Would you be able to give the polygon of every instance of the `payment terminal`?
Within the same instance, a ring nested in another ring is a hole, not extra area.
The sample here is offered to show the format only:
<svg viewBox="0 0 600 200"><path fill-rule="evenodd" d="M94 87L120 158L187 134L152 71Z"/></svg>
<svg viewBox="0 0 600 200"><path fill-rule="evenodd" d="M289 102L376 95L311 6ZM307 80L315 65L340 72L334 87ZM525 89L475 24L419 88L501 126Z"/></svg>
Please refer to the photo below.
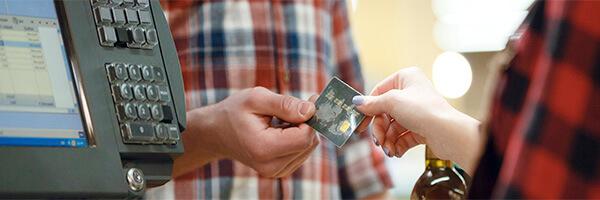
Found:
<svg viewBox="0 0 600 200"><path fill-rule="evenodd" d="M141 197L147 188L160 185L170 180L173 158L184 153L180 135L186 126L182 76L174 43L158 0L0 0L0 198L118 198Z"/></svg>

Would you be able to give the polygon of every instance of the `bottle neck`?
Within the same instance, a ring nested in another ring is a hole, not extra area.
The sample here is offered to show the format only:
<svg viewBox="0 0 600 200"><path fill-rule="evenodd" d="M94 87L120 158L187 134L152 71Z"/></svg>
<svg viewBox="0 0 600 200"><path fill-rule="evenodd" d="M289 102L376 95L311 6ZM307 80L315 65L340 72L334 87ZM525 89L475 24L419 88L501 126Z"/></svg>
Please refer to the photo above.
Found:
<svg viewBox="0 0 600 200"><path fill-rule="evenodd" d="M451 168L453 167L453 163L452 162L448 160L444 160L440 159L436 156L433 153L428 146L427 148L426 146L426 168Z"/></svg>

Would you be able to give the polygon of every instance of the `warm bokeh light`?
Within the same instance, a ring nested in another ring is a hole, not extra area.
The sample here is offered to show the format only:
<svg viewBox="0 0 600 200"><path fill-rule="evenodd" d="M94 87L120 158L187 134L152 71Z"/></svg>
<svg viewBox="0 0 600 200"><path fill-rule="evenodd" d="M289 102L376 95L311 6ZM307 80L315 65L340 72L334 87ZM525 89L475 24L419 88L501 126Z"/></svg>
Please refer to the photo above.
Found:
<svg viewBox="0 0 600 200"><path fill-rule="evenodd" d="M437 19L434 28L433 34L437 45L446 51L471 52L498 51L504 49L509 37L519 26L527 14L527 9L533 2L533 0L517 0L513 1L499 0L432 0L432 9Z"/></svg>
<svg viewBox="0 0 600 200"><path fill-rule="evenodd" d="M458 53L454 52L445 52L436 57L432 67L432 78L435 88L444 96L452 99L461 97L469 90L472 80L472 72L470 64L465 57Z"/></svg>

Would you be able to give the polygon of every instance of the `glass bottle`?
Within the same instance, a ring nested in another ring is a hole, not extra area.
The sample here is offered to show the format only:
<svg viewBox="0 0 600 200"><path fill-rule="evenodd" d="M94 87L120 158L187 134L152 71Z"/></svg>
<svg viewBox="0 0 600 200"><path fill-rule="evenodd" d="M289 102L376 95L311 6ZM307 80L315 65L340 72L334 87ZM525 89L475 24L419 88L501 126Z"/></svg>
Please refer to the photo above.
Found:
<svg viewBox="0 0 600 200"><path fill-rule="evenodd" d="M448 160L442 160L436 157L428 147L426 149L426 166L425 170L416 183L411 194L411 199L466 199L467 191L467 186L465 180L453 166L452 162Z"/></svg>

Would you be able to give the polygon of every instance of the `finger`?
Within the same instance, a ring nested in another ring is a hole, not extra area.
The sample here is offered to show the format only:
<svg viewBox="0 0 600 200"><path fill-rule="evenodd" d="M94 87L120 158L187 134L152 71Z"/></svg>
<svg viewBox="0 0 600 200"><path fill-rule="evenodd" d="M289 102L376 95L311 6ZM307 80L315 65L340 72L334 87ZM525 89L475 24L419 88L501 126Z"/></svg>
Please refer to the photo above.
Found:
<svg viewBox="0 0 600 200"><path fill-rule="evenodd" d="M383 114L375 117L373 124L373 135L376 145L379 146L385 142L385 134L389 128L390 124L390 118L387 114Z"/></svg>
<svg viewBox="0 0 600 200"><path fill-rule="evenodd" d="M313 96L309 97L308 101L313 103L314 104L318 98L320 96L318 95L311 95Z"/></svg>
<svg viewBox="0 0 600 200"><path fill-rule="evenodd" d="M372 96L377 96L385 93L389 91L389 90L398 89L402 90L407 86L406 82L410 82L411 81L406 81L411 79L418 78L424 75L418 67L410 67L404 68L387 77L376 85L370 94Z"/></svg>
<svg viewBox="0 0 600 200"><path fill-rule="evenodd" d="M395 89L401 89L400 80L400 74L399 72L395 72L395 73L387 77L383 80L377 84L375 86L369 95L374 96L378 96L385 93L390 90Z"/></svg>
<svg viewBox="0 0 600 200"><path fill-rule="evenodd" d="M395 102L393 96L398 95L399 90L391 90L379 96L354 96L352 100L353 104L355 104L358 110L366 115L370 116L374 116L380 114L389 112L395 106Z"/></svg>
<svg viewBox="0 0 600 200"><path fill-rule="evenodd" d="M393 156L399 157L403 156L408 150L420 144L415 137L417 135L409 131L407 133L399 136L396 140L395 144L396 154Z"/></svg>
<svg viewBox="0 0 600 200"><path fill-rule="evenodd" d="M300 166L304 164L307 159L309 158L320 143L320 138L316 136L314 142L313 140L313 145L304 152L293 158L293 160L280 171L276 176L279 177L285 177L289 176L297 170Z"/></svg>
<svg viewBox="0 0 600 200"><path fill-rule="evenodd" d="M276 94L265 88L257 87L250 91L247 101L248 105L253 109L255 113L265 115L275 116L285 121L292 123L301 123L306 121L314 115L316 109L314 103L306 101L290 96Z"/></svg>
<svg viewBox="0 0 600 200"><path fill-rule="evenodd" d="M255 170L262 176L273 178L282 177L286 176L297 169L303 161L307 158L310 153L314 151L314 148L318 145L319 141L318 137L315 137L314 141L310 148L308 148L304 151L282 156L279 156L272 159L255 163Z"/></svg>
<svg viewBox="0 0 600 200"><path fill-rule="evenodd" d="M395 145L396 139L398 135L406 131L408 129L406 129L398 124L399 123L393 122L395 123L391 123L385 135L385 142L381 144L386 154L391 157L392 156L396 155L396 150Z"/></svg>
<svg viewBox="0 0 600 200"><path fill-rule="evenodd" d="M371 123L373 121L374 117L367 117L359 124L360 125L356 128L355 133L362 133L366 131Z"/></svg>
<svg viewBox="0 0 600 200"><path fill-rule="evenodd" d="M281 128L267 128L262 134L266 135L265 141L266 140L265 144L270 144L261 148L266 152L262 152L259 150L258 154L270 157L270 158L275 157L294 154L298 152L302 152L311 146L313 142L315 137L318 137L312 128L306 124L300 124L300 125L283 129Z"/></svg>

